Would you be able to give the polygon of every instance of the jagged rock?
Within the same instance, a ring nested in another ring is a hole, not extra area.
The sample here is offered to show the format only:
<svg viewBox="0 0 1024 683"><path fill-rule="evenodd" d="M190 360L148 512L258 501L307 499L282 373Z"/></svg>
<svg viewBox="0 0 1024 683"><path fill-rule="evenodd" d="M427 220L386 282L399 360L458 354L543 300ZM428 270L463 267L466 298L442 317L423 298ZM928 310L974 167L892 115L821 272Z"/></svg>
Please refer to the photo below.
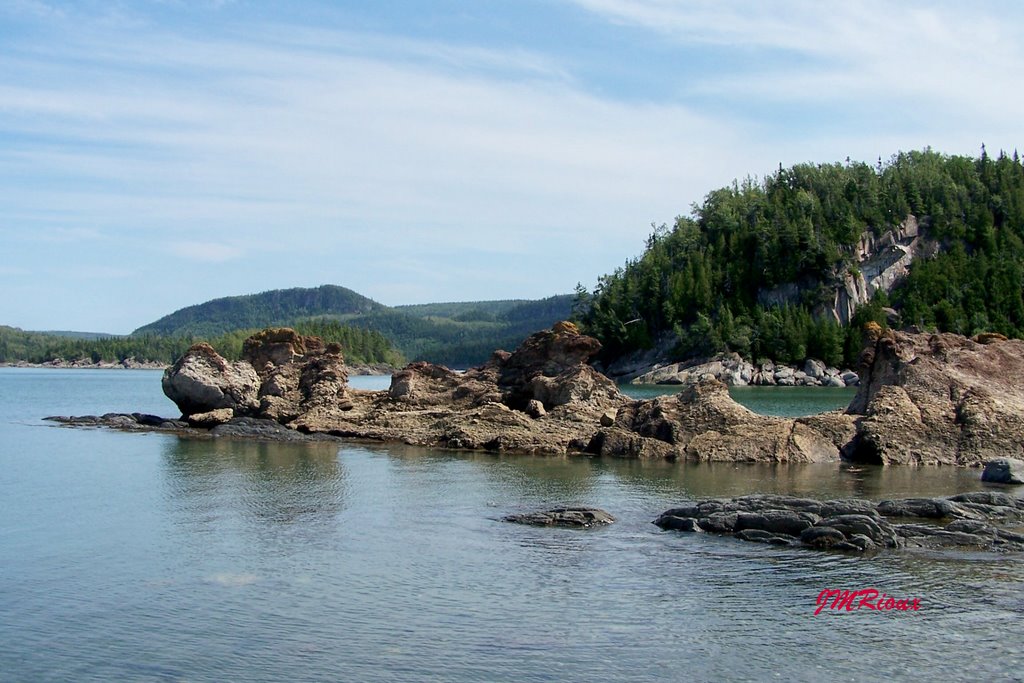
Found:
<svg viewBox="0 0 1024 683"><path fill-rule="evenodd" d="M597 508L581 507L564 507L544 511L510 515L505 517L503 521L536 526L557 526L562 527L585 528L613 523L616 519L606 511Z"/></svg>
<svg viewBox="0 0 1024 683"><path fill-rule="evenodd" d="M883 464L952 464L978 466L985 462L1024 450L1024 388L1018 380L1024 373L1024 341L1010 340L981 344L954 334L916 334L878 330L862 354L861 386L846 412L859 417L858 436L849 451L853 460Z"/></svg>
<svg viewBox="0 0 1024 683"><path fill-rule="evenodd" d="M1010 458L1002 458L986 463L980 480L990 483L1007 484L1013 484L1015 485L1024 484L1024 461Z"/></svg>
<svg viewBox="0 0 1024 683"><path fill-rule="evenodd" d="M540 401L532 398L527 404L524 412L531 417L537 419L542 417L547 413L543 403Z"/></svg>
<svg viewBox="0 0 1024 683"><path fill-rule="evenodd" d="M226 408L231 409L236 414L250 414L258 408L259 378L251 364L245 361L230 363L223 358L207 343L201 342L194 345L171 367L166 370L161 381L164 394L173 401L185 416Z"/></svg>
<svg viewBox="0 0 1024 683"><path fill-rule="evenodd" d="M836 461L840 456L839 448L831 437L804 421L755 414L732 400L725 385L713 379L706 379L684 389L679 394L630 403L621 408L615 422L633 433L613 440L617 449L635 449L634 457L640 457L641 452L652 453L669 452L673 459L750 461L755 462L813 462ZM837 414L823 420L847 424L847 431L852 432L853 419ZM603 442L597 452L608 453L607 442Z"/></svg>
<svg viewBox="0 0 1024 683"><path fill-rule="evenodd" d="M276 367L288 365L302 356L318 354L324 352L324 344L319 338L302 336L290 328L267 328L247 338L243 343L242 356L263 378Z"/></svg>

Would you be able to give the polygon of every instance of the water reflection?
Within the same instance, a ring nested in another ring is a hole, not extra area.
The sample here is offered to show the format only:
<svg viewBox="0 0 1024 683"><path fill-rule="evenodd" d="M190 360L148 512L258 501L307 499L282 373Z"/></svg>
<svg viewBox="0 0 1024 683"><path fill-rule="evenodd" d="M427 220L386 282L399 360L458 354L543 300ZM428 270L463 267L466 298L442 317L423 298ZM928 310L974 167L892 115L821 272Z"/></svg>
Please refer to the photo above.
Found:
<svg viewBox="0 0 1024 683"><path fill-rule="evenodd" d="M174 506L207 513L203 519L216 520L227 512L244 513L264 523L286 524L318 518L332 519L346 504L348 486L344 470L337 456L337 443L313 443L291 444L250 442L230 439L202 440L180 438L166 440L162 456L167 474L166 485Z"/></svg>

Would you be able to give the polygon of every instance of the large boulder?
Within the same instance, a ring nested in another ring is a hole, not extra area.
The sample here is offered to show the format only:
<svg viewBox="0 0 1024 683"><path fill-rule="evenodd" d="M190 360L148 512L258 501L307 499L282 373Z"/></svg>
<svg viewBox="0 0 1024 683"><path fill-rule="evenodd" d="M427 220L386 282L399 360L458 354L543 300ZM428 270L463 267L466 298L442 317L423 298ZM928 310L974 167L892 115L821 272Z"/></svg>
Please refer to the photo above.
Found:
<svg viewBox="0 0 1024 683"><path fill-rule="evenodd" d="M165 370L162 380L163 392L180 408L183 417L223 409L229 409L238 415L252 414L259 406L260 379L250 363L245 361L229 362L222 357L207 343L201 342L194 345L172 366Z"/></svg>
<svg viewBox="0 0 1024 683"><path fill-rule="evenodd" d="M987 463L986 464L980 480L990 483L1019 485L1024 483L1024 461L1018 459L1008 458L1001 458Z"/></svg>
<svg viewBox="0 0 1024 683"><path fill-rule="evenodd" d="M950 464L979 466L988 461L1024 451L1024 386L1019 382L1024 373L1024 341L986 338L984 344L955 334L915 334L878 330L862 354L860 389L846 412L859 418L858 436L849 450L853 460L881 464Z"/></svg>

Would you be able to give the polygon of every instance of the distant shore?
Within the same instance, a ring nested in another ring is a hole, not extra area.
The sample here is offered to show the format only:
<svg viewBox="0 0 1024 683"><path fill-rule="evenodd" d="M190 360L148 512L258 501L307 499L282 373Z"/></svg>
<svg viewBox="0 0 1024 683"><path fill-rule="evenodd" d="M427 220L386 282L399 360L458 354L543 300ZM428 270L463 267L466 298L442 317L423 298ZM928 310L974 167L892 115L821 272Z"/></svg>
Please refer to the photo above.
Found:
<svg viewBox="0 0 1024 683"><path fill-rule="evenodd" d="M162 363L147 361L138 361L130 358L120 362L108 361L102 361L95 363L83 361L66 361L62 359L58 359L44 363L32 363L25 361L4 362L0 363L0 367L9 368L56 369L105 369L116 370L131 369L164 370L170 365ZM349 376L382 376L394 374L398 369L385 364L355 364L347 366Z"/></svg>

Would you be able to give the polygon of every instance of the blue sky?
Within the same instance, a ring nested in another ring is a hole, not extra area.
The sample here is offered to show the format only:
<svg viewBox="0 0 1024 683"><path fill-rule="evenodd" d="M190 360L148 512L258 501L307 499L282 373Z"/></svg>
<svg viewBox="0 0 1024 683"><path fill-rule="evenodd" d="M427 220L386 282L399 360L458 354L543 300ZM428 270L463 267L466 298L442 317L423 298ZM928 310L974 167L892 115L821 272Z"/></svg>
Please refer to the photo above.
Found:
<svg viewBox="0 0 1024 683"><path fill-rule="evenodd" d="M641 251L652 223L670 222L714 188L797 162L869 161L925 146L956 155L1017 148L1024 118L1024 44L1019 38L1024 6L1016 2L760 2L641 0L406 0L386 2L84 1L6 0L0 11L0 323L28 329L72 329L124 333L181 307L218 297L294 286L343 285L387 304L541 297L588 285Z"/></svg>

